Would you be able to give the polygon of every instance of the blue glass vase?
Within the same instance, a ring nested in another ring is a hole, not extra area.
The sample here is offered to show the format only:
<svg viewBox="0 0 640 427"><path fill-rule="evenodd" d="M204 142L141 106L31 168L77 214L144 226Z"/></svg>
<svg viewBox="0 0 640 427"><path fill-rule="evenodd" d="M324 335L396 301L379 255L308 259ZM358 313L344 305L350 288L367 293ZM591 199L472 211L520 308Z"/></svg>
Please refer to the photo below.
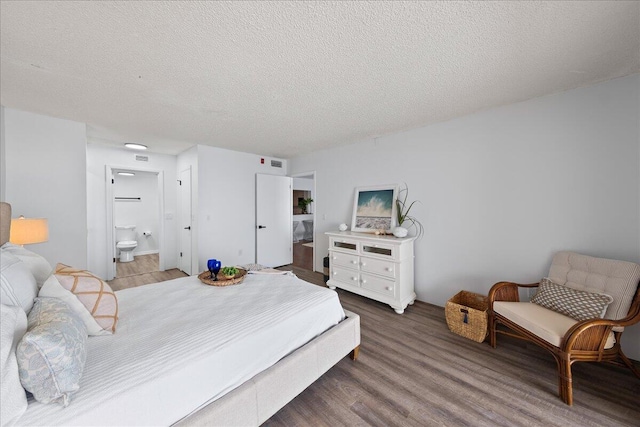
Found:
<svg viewBox="0 0 640 427"><path fill-rule="evenodd" d="M221 261L214 259L209 259L207 263L208 270L209 270L211 274L210 278L217 282L217 275L219 272L221 268Z"/></svg>

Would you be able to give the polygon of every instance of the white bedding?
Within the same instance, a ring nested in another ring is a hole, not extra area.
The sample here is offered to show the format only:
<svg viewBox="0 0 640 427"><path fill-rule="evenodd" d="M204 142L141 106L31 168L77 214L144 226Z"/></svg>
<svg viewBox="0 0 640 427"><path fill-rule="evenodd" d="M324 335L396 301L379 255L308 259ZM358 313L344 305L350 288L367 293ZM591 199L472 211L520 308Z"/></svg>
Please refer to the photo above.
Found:
<svg viewBox="0 0 640 427"><path fill-rule="evenodd" d="M17 425L169 425L228 392L341 321L344 317L344 312L334 291L307 283L291 275L248 275L241 285L222 287L205 286L194 276L125 290L117 292L120 316L115 335L89 337L87 361L79 390L67 408L54 404L45 405L31 400L28 409Z"/></svg>

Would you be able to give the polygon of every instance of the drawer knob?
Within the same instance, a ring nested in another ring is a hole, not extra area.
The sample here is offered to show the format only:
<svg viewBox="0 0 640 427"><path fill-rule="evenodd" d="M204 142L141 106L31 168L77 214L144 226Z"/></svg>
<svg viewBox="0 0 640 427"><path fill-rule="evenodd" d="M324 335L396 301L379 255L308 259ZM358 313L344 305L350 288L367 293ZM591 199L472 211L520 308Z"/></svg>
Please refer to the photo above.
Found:
<svg viewBox="0 0 640 427"><path fill-rule="evenodd" d="M357 277L352 277L353 282L354 281L357 281L358 280Z"/></svg>
<svg viewBox="0 0 640 427"><path fill-rule="evenodd" d="M367 282L364 278L361 282L364 284L367 283Z"/></svg>
<svg viewBox="0 0 640 427"><path fill-rule="evenodd" d="M364 262L361 263L362 266L366 266L366 263Z"/></svg>
<svg viewBox="0 0 640 427"><path fill-rule="evenodd" d="M337 272L334 271L333 274L334 276L337 275Z"/></svg>
<svg viewBox="0 0 640 427"><path fill-rule="evenodd" d="M389 267L388 267L385 269L389 272L392 272L393 270L393 268Z"/></svg>
<svg viewBox="0 0 640 427"><path fill-rule="evenodd" d="M391 291L394 289L390 286L389 286L385 288L387 289L385 290Z"/></svg>
<svg viewBox="0 0 640 427"><path fill-rule="evenodd" d="M357 264L357 261L353 260L350 262L353 264Z"/></svg>
<svg viewBox="0 0 640 427"><path fill-rule="evenodd" d="M335 256L333 256L332 259L335 260L338 258Z"/></svg>

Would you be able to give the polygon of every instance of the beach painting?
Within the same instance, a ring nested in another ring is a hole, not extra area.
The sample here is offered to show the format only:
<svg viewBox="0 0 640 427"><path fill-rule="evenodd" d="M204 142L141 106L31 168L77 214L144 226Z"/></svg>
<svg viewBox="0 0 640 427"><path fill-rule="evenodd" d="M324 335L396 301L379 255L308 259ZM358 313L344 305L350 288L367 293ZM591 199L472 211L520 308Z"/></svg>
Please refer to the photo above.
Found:
<svg viewBox="0 0 640 427"><path fill-rule="evenodd" d="M356 188L354 205L354 211L351 230L353 231L373 232L384 229L388 233L395 225L395 201L397 186L391 185L386 186L368 187L360 187Z"/></svg>

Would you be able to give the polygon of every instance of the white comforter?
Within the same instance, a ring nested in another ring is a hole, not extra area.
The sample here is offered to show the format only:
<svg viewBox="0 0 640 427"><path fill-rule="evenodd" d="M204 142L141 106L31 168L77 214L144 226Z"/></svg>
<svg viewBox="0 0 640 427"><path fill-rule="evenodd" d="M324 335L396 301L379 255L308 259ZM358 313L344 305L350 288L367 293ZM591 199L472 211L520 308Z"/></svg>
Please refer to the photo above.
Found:
<svg viewBox="0 0 640 427"><path fill-rule="evenodd" d="M45 405L32 401L17 425L156 425L169 425L228 392L341 321L344 317L344 312L334 291L307 283L291 275L248 275L241 285L222 287L205 286L194 276L117 292L120 318L114 336L89 336L87 360L79 391L67 408L54 404Z"/></svg>

